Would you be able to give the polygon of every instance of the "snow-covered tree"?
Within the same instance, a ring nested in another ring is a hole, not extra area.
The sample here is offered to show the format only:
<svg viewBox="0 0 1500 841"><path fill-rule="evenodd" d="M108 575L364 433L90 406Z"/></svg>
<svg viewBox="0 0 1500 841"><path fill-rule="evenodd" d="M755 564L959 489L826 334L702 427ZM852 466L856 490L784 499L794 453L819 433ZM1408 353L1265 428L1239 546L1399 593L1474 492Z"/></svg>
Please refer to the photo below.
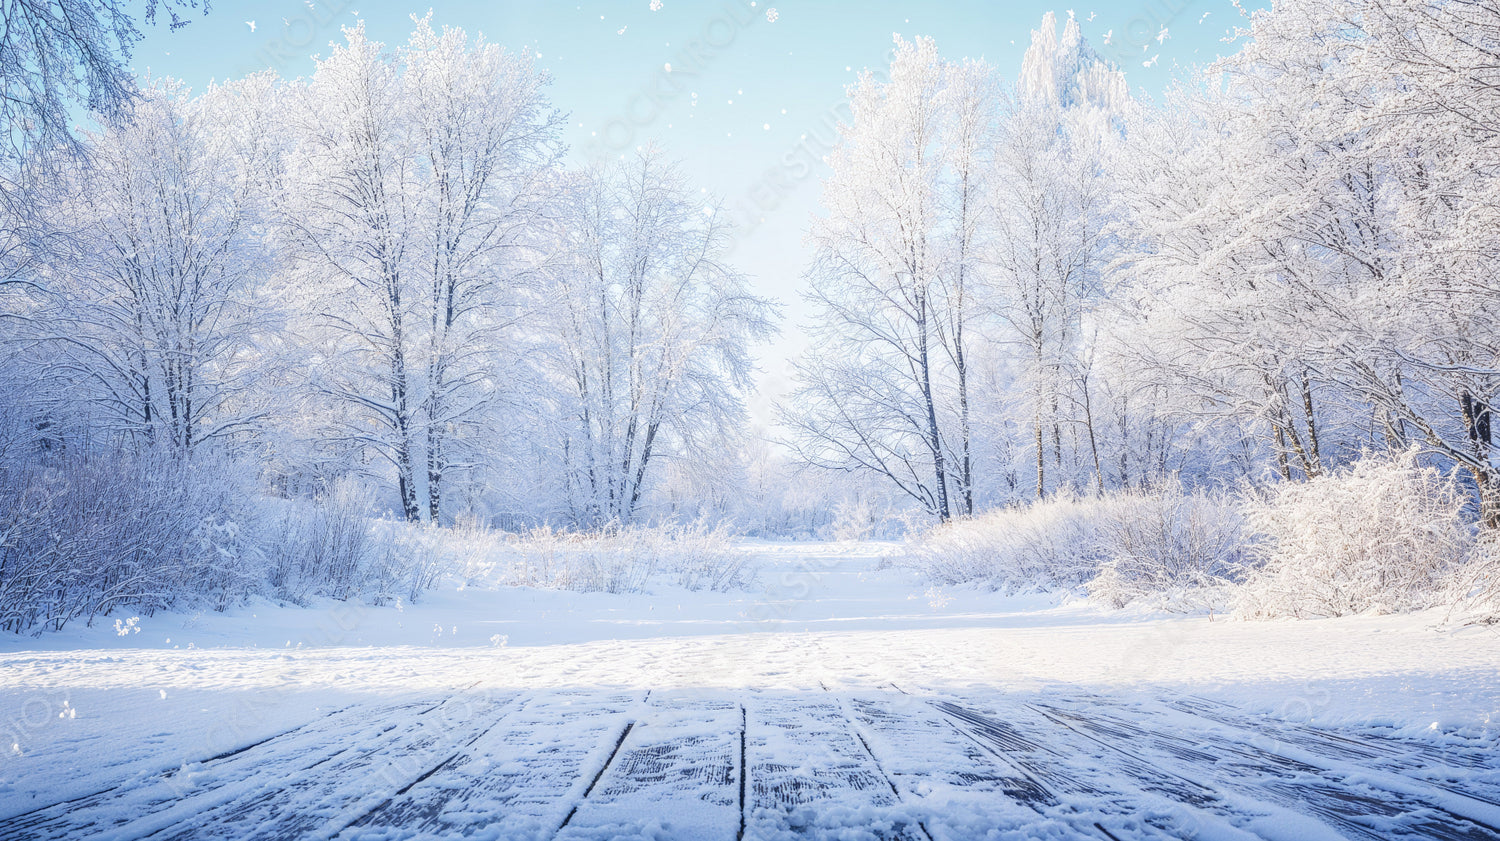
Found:
<svg viewBox="0 0 1500 841"><path fill-rule="evenodd" d="M724 260L728 234L719 207L704 204L657 148L647 147L616 167L582 174L570 187L563 220L565 258L556 262L544 335L554 349L547 360L555 395L554 448L560 462L568 515L579 524L628 523L638 515L663 460L708 461L717 448L733 447L745 420L742 398L751 374L750 345L771 333L771 304L748 293L748 279Z"/></svg>
<svg viewBox="0 0 1500 841"><path fill-rule="evenodd" d="M816 259L808 274L817 321L812 330L814 349L798 366L799 387L784 415L802 460L829 469L867 471L882 475L942 521L954 516L950 431L942 423L949 414L945 381L955 369L965 389L964 346L976 209L970 177L978 174L978 149L956 144L956 157L945 160L945 127L971 132L970 147L980 144L980 115L963 113L965 104L982 109L983 88L972 77L983 69L954 68L941 60L931 38L908 42L897 38L888 82L867 71L850 90L851 122L841 127L841 141L828 160L834 172L823 184L828 218L815 221L811 236ZM971 500L967 442L960 442L960 497ZM957 73L966 91L947 96L948 81ZM945 204L944 188L955 184L961 198ZM948 179L947 164L957 162L963 173ZM957 113L945 121L945 104ZM965 435L960 407L958 434Z"/></svg>
<svg viewBox="0 0 1500 841"><path fill-rule="evenodd" d="M830 162L835 171L824 187L828 218L813 225L816 262L809 274L817 314L815 350L800 366L802 386L786 414L803 461L831 469L881 474L940 519L973 514L977 504L1016 496L1019 454L1030 450L1037 496L1086 477L1101 490L1105 480L1094 402L1101 391L1090 386L1092 310L1102 295L1110 199L1102 149L1118 132L1119 110L1127 100L1122 75L1091 51L1070 19L1058 41L1056 20L1049 16L1034 36L1013 95L1002 97L992 69L981 63L943 62L931 40L897 41L888 83L867 74L850 92L852 117ZM1018 422L1030 427L1026 441L1017 437Z"/></svg>
<svg viewBox="0 0 1500 841"><path fill-rule="evenodd" d="M345 30L347 44L335 46L301 91L296 118L297 147L289 165L289 181L297 184L284 214L301 271L312 294L304 306L309 319L303 329L324 335L312 372L313 389L339 402L332 436L368 447L393 466L402 512L409 520L422 517L418 467L422 460L421 405L422 365L418 333L422 326L418 277L418 160L406 99L394 55L366 37L362 25Z"/></svg>
<svg viewBox="0 0 1500 841"><path fill-rule="evenodd" d="M1175 356L1204 400L1236 407L1242 417L1262 426L1284 476L1316 476L1364 447L1403 449L1411 441L1470 471L1488 522L1500 519L1489 419L1497 384L1495 253L1469 224L1492 213L1494 146L1488 143L1477 111L1467 118L1451 98L1475 104L1485 95L1458 82L1451 68L1473 60L1473 49L1456 46L1443 4L1375 5L1352 0L1310 0L1255 14L1244 47L1218 67L1228 78L1227 91L1205 94L1215 114L1196 135L1201 145L1168 164L1158 159L1135 210L1145 246L1137 263L1156 290L1153 308L1177 326L1176 343L1157 342ZM1434 71L1454 84L1431 85ZM1136 146L1149 158L1149 140Z"/></svg>
<svg viewBox="0 0 1500 841"><path fill-rule="evenodd" d="M247 431L264 416L254 392L264 359L257 350L257 334L271 315L259 293L275 262L267 246L262 172L268 158L264 125L271 100L268 78L254 77L191 97L176 83L156 82L132 105L128 119L87 138L89 159L69 166L46 206L49 228L66 234L52 239L37 297L21 336L23 350L38 360L38 389L46 389L56 402L88 405L94 434L120 435L138 445L162 445L187 454L201 445Z"/></svg>
<svg viewBox="0 0 1500 841"><path fill-rule="evenodd" d="M558 134L561 119L544 97L545 79L526 60L480 39L471 45L462 30L432 31L428 17L422 19L403 53L403 84L410 98L413 141L419 164L417 261L425 343L422 417L425 439L427 517L439 522L444 485L454 471L473 471L477 454L471 445L483 435L500 385L495 372L510 367L500 360L506 326L518 316L516 286L532 282L546 246L544 218L559 153Z"/></svg>
<svg viewBox="0 0 1500 841"><path fill-rule="evenodd" d="M996 295L991 305L1005 323L1017 353L1020 401L1028 410L1037 498L1064 485L1085 481L1102 491L1104 480L1096 402L1100 390L1090 388L1094 339L1091 315L1103 296L1102 276L1106 261L1107 227L1111 196L1102 150L1112 139L1118 117L1127 100L1122 74L1097 56L1082 38L1077 21L1069 17L1058 40L1055 19L1049 14L1033 35L1004 122L997 150L994 203L997 229L990 257L996 268Z"/></svg>
<svg viewBox="0 0 1500 841"><path fill-rule="evenodd" d="M336 48L301 90L290 178L299 187L286 196L284 218L312 293L304 303L305 328L317 347L312 389L338 401L328 415L330 439L369 448L392 466L402 511L410 519L441 519L444 488L454 476L474 467L473 445L487 433L504 359L505 327L517 317L518 288L534 270L546 226L541 223L556 163L559 118L544 98L544 78L525 60L455 29L436 33L424 17L405 48L396 54L365 36L362 26L346 30L347 44Z"/></svg>

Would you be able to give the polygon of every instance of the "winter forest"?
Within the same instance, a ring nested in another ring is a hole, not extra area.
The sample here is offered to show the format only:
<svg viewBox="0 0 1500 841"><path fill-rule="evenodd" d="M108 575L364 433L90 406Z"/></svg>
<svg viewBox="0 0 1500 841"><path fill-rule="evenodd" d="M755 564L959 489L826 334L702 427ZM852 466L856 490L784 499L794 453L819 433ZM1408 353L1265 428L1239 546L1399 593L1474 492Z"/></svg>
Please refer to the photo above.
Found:
<svg viewBox="0 0 1500 841"><path fill-rule="evenodd" d="M900 537L934 582L1084 589L1118 606L1147 596L1189 606L1222 601L1255 615L1323 615L1495 601L1500 497L1490 411L1500 383L1496 71L1500 14L1492 5L1429 0L1291 0L1245 16L1227 57L1182 78L1161 98L1132 95L1123 70L1087 43L1074 16L1043 18L1019 68L944 54L931 38L896 36L887 63L856 75L805 235L813 256L801 280L808 323L789 323L729 254L734 220L682 173L668 145L647 142L612 160L574 166L561 139L566 110L528 54L416 15L406 44L379 44L354 22L302 78L262 72L192 91L168 77L134 77L108 59L139 34L122 4L87 4L90 27L67 29L58 5L8 3L1 54L8 139L0 188L0 627L23 632L199 599L222 609L252 595L415 598L474 545L635 537L669 556L678 542L733 538ZM769 428L747 421L759 347L786 330L810 338Z"/></svg>
<svg viewBox="0 0 1500 841"><path fill-rule="evenodd" d="M1100 8L1049 9L1045 0L616 0L447 2L410 10L391 0L36 0L0 3L0 839L501 839L505 841L1255 841L1500 841L1500 159L1500 0L1103 0Z"/></svg>

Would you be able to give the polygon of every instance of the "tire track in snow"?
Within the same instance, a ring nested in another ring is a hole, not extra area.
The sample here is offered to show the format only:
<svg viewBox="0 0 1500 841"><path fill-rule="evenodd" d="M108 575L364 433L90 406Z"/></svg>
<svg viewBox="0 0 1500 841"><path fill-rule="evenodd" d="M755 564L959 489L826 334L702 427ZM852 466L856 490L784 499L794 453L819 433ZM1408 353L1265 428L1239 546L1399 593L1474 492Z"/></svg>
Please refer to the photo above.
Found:
<svg viewBox="0 0 1500 841"><path fill-rule="evenodd" d="M494 723L476 733L446 757L398 789L392 794L353 819L346 821L329 835L336 835L351 826L366 824L370 818L388 807L399 798L408 794L412 789L453 765L465 757L465 752L482 738L491 732L508 717L526 706L528 699L520 699L512 702L510 706L502 711Z"/></svg>
<svg viewBox="0 0 1500 841"><path fill-rule="evenodd" d="M1299 751L1310 761L1329 771L1337 771L1336 763L1348 763L1380 769L1409 779L1415 784L1479 802L1500 811L1500 791L1472 779L1475 772L1500 772L1500 763L1491 751L1444 750L1409 740L1375 736L1353 736L1315 727L1249 715L1230 705L1191 696L1162 700L1168 708L1236 730L1252 733L1247 742L1262 745L1272 752Z"/></svg>
<svg viewBox="0 0 1500 841"><path fill-rule="evenodd" d="M117 838L168 838L231 837L204 823L206 816L218 816L247 801L278 802L288 779L310 776L323 765L377 742L401 725L394 718L412 709L411 719L420 718L462 694L431 701L370 707L349 706L244 746L146 778L124 782L95 794L58 803L0 823L0 837L22 840L75 837L105 832Z"/></svg>
<svg viewBox="0 0 1500 841"><path fill-rule="evenodd" d="M880 759L870 747L869 742L851 713L846 699L839 697L838 704L848 729L858 740L865 753L890 788L892 793L900 803L912 805L915 799L912 795L903 793L897 786L895 781ZM931 834L923 822L919 820L915 822L923 839L933 841ZM894 828L899 837L911 824L898 824ZM820 685L824 692L832 694L827 685L820 680Z"/></svg>
<svg viewBox="0 0 1500 841"><path fill-rule="evenodd" d="M608 755L600 765L589 784L575 801L551 836L555 839L561 836L576 815L580 807L587 799L616 759L621 749L637 722L638 717L627 720L620 730ZM648 690L640 700L638 706L643 706L649 702L652 690Z"/></svg>
<svg viewBox="0 0 1500 841"><path fill-rule="evenodd" d="M347 712L351 706L328 712L323 716L292 728L278 732L242 746L227 750L204 759L185 763L179 766L162 770L157 776L166 780L176 775L187 766L200 767L226 761L244 753L298 733L314 725ZM0 820L0 829L11 827L24 819L45 811L54 810L88 801L95 801L109 794L120 791L127 784L119 783L92 792L33 808Z"/></svg>
<svg viewBox="0 0 1500 841"><path fill-rule="evenodd" d="M738 789L739 823L735 841L743 841L746 829L747 817L746 789L747 783L747 740L748 718L745 706L741 702L739 709L741 715L739 747L739 785Z"/></svg>
<svg viewBox="0 0 1500 841"><path fill-rule="evenodd" d="M746 696L747 723L746 756L747 777L746 836L751 838L782 837L817 838L871 837L899 841L922 841L913 821L909 820L897 788L878 766L876 758L862 745L846 714L828 692L821 698L793 693L755 693Z"/></svg>
<svg viewBox="0 0 1500 841"><path fill-rule="evenodd" d="M270 768L275 783L247 791L236 792L230 800L210 810L193 809L190 814L146 836L159 841L195 841L212 831L212 837L243 839L327 838L451 753L454 745L490 728L518 703L515 695L467 694L477 682L405 719L383 727L376 737L343 741L338 752L294 773Z"/></svg>
<svg viewBox="0 0 1500 841"><path fill-rule="evenodd" d="M583 800L587 799L593 791L604 774L615 761L623 744L636 724L635 720L630 720L620 732L610 753L582 795ZM581 801L574 804L565 816L554 837L560 837L561 833L567 828L582 804Z"/></svg>

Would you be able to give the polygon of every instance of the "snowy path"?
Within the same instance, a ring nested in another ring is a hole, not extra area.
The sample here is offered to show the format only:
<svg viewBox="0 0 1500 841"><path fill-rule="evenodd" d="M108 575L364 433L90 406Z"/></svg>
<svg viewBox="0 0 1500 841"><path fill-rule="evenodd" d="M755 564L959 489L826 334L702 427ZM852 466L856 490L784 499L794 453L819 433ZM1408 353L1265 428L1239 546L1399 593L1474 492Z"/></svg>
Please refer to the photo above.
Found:
<svg viewBox="0 0 1500 841"><path fill-rule="evenodd" d="M770 565L759 593L739 596L737 622L717 633L706 631L725 597L675 593L642 603L602 600L586 611L573 600L540 593L531 610L569 616L550 632L564 641L518 647L370 645L274 650L263 648L163 649L97 635L56 651L17 650L0 656L13 753L0 767L0 838L213 838L760 839L1181 838L1224 839L1500 839L1500 758L1492 725L1498 647L1492 634L1443 635L1408 618L1268 625L1098 616L1080 607L1043 607L976 593L926 594L903 572L879 569L871 551L761 547ZM404 614L401 624L482 623L500 594L472 594ZM641 632L628 641L598 639L589 626L598 618ZM361 621L362 638L405 633L378 612ZM191 623L203 642L238 632ZM1434 716L1444 724L1429 734L1415 725ZM297 611L276 618L288 624L317 611ZM1315 716L1271 700L1292 697Z"/></svg>

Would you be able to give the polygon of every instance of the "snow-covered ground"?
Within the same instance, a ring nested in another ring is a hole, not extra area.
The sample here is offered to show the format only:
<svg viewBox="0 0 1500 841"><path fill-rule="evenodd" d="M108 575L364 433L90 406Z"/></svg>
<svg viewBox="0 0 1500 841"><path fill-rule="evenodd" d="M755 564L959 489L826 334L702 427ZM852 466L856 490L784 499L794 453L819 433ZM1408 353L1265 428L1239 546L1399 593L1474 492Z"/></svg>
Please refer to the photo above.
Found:
<svg viewBox="0 0 1500 841"><path fill-rule="evenodd" d="M38 638L1 638L0 837L236 838L267 837L683 838L1391 838L1500 838L1500 630L1442 627L1440 614L1256 623L1110 612L1050 597L933 589L881 560L898 549L892 544L745 544L759 570L751 591L722 594L659 588L648 596L448 588L396 609L335 604L307 610L262 603L228 614L129 616Z"/></svg>

